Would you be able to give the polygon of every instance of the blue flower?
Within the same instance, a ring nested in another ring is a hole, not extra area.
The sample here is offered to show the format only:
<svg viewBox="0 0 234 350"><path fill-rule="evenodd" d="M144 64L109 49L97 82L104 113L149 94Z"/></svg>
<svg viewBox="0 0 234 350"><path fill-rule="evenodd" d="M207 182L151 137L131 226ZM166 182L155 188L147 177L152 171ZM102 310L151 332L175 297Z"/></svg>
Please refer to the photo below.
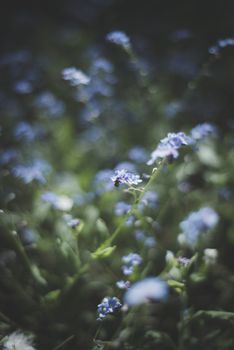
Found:
<svg viewBox="0 0 234 350"><path fill-rule="evenodd" d="M68 214L66 214L63 216L65 221L70 228L74 229L80 224L80 220L77 218L73 218L72 215Z"/></svg>
<svg viewBox="0 0 234 350"><path fill-rule="evenodd" d="M117 170L115 171L115 175L111 177L111 179L114 183L117 188L120 184L126 184L131 186L133 185L137 185L142 182L139 175L136 175L127 171L126 169L120 169L122 170Z"/></svg>
<svg viewBox="0 0 234 350"><path fill-rule="evenodd" d="M10 163L16 160L19 154L17 153L19 152L14 149L10 149L0 152L0 164L3 165Z"/></svg>
<svg viewBox="0 0 234 350"><path fill-rule="evenodd" d="M119 163L115 168L114 170L116 171L119 170L124 169L128 171L128 172L132 172L132 173L136 172L136 168L134 164L130 162L126 161Z"/></svg>
<svg viewBox="0 0 234 350"><path fill-rule="evenodd" d="M130 282L128 281L121 280L116 282L116 286L120 289L128 289L130 286Z"/></svg>
<svg viewBox="0 0 234 350"><path fill-rule="evenodd" d="M12 173L13 171L14 176L21 178L25 184L31 183L31 182L35 180L36 181L43 184L46 182L45 174L47 174L50 170L50 166L45 161L41 160L37 159L39 160L35 160L32 164L28 165L17 165L12 168Z"/></svg>
<svg viewBox="0 0 234 350"><path fill-rule="evenodd" d="M146 236L144 232L140 230L137 230L135 233L135 237L137 241L140 241L144 243L145 247L150 248L154 247L156 244L156 239L154 237L150 236Z"/></svg>
<svg viewBox="0 0 234 350"><path fill-rule="evenodd" d="M130 209L131 207L132 206L127 203L123 202L119 202L115 205L115 209L114 210L116 215L119 216L125 215Z"/></svg>
<svg viewBox="0 0 234 350"><path fill-rule="evenodd" d="M61 116L65 111L65 106L64 102L60 101L54 94L48 91L45 91L35 98L34 103L35 107L36 107L41 110L46 117L48 116L52 118L56 118Z"/></svg>
<svg viewBox="0 0 234 350"><path fill-rule="evenodd" d="M134 269L134 267L139 265L142 263L142 259L140 255L136 253L131 253L126 256L124 256L123 255L122 260L124 264L122 267L122 270L125 275L130 275L133 273Z"/></svg>
<svg viewBox="0 0 234 350"><path fill-rule="evenodd" d="M86 85L89 84L90 80L90 78L80 70L79 70L74 67L69 67L64 69L63 69L62 73L63 79L69 81L72 86Z"/></svg>
<svg viewBox="0 0 234 350"><path fill-rule="evenodd" d="M131 46L129 37L123 32L121 31L114 31L112 32L111 32L106 35L106 39L110 42L120 46L124 48L125 49L129 49Z"/></svg>
<svg viewBox="0 0 234 350"><path fill-rule="evenodd" d="M198 212L193 212L188 215L187 218L180 223L180 227L182 231L182 235L179 235L178 239L180 243L184 243L189 246L193 248L197 243L197 242L202 234L206 232L215 227L218 222L219 218L218 214L211 208L207 207L204 207L197 211Z"/></svg>
<svg viewBox="0 0 234 350"><path fill-rule="evenodd" d="M194 140L198 141L197 140L205 139L204 138L211 135L216 135L217 133L217 129L214 125L207 123L201 123L203 124L199 124L191 130L191 136Z"/></svg>
<svg viewBox="0 0 234 350"><path fill-rule="evenodd" d="M181 132L177 133L169 133L165 138L161 140L159 144L155 150L151 155L151 159L146 163L149 165L153 165L151 164L155 163L158 158L163 158L167 157L170 160L176 159L178 157L179 153L178 151L182 146L187 145L191 145L194 143L193 139Z"/></svg>
<svg viewBox="0 0 234 350"><path fill-rule="evenodd" d="M41 195L41 199L45 202L46 202L52 205L53 208L63 211L70 211L74 203L72 199L65 195L58 195L52 192L48 192L50 191L46 192Z"/></svg>
<svg viewBox="0 0 234 350"><path fill-rule="evenodd" d="M135 161L139 163L142 163L146 161L147 159L147 153L144 148L138 146L130 149L128 153L129 158L133 161Z"/></svg>
<svg viewBox="0 0 234 350"><path fill-rule="evenodd" d="M149 302L150 301L157 301L164 300L167 298L168 294L168 286L162 279L154 277L149 277L137 282L130 287L126 292L124 296L124 301L127 305L132 306L140 304Z"/></svg>
<svg viewBox="0 0 234 350"><path fill-rule="evenodd" d="M146 207L148 207L154 209L158 206L158 194L156 192L152 191L146 191L141 200L141 201L138 206L140 210L142 210Z"/></svg>
<svg viewBox="0 0 234 350"><path fill-rule="evenodd" d="M22 122L18 123L15 129L15 135L18 140L23 139L24 139L30 142L34 141L37 135L37 133L36 131L29 123L25 122Z"/></svg>
<svg viewBox="0 0 234 350"><path fill-rule="evenodd" d="M98 305L98 319L101 320L107 316L108 314L112 314L115 311L121 308L122 304L120 302L118 298L114 297L106 297L102 300L101 304Z"/></svg>
<svg viewBox="0 0 234 350"><path fill-rule="evenodd" d="M181 256L180 255L177 259L178 263L181 264L181 265L186 267L189 263L190 263L191 259Z"/></svg>
<svg viewBox="0 0 234 350"><path fill-rule="evenodd" d="M213 46L208 49L210 50L208 50L210 54L218 55L220 51L220 49L224 48L228 46L234 46L234 38L226 38L224 39L219 39L216 45Z"/></svg>
<svg viewBox="0 0 234 350"><path fill-rule="evenodd" d="M96 193L100 194L111 191L113 188L113 186L110 180L111 176L113 175L113 171L109 169L102 169L104 170L100 170L96 175L94 179L93 184Z"/></svg>

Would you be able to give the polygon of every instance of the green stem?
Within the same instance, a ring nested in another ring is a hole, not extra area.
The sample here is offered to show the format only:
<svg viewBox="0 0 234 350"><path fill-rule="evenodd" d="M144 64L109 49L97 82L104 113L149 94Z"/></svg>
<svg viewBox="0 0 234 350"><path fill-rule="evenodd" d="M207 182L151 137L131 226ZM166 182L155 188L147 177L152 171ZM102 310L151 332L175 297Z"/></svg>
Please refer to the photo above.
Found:
<svg viewBox="0 0 234 350"><path fill-rule="evenodd" d="M64 340L64 341L54 348L51 350L57 350L61 348L76 336L74 335L72 335L70 336Z"/></svg>
<svg viewBox="0 0 234 350"><path fill-rule="evenodd" d="M103 243L102 243L100 247L98 247L94 253L95 254L102 249L104 249L108 247L119 235L126 221L137 209L139 203L142 199L145 193L147 192L159 175L166 161L165 159L159 164L158 168L155 168L148 182L141 192L140 193L140 194L135 200L131 208L128 212L123 218L120 224L119 225L110 237Z"/></svg>

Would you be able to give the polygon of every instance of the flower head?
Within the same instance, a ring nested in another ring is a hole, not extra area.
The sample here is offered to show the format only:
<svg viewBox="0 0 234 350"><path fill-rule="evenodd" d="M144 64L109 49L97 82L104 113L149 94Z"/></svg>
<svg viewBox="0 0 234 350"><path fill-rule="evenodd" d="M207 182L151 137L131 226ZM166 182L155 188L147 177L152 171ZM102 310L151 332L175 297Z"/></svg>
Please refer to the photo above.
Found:
<svg viewBox="0 0 234 350"><path fill-rule="evenodd" d="M217 213L211 208L207 207L204 207L197 211L198 212L193 212L188 215L180 224L180 228L182 229L182 234L178 236L179 242L184 243L188 245L193 248L196 244L202 234L206 232L215 227L218 222L219 218Z"/></svg>
<svg viewBox="0 0 234 350"><path fill-rule="evenodd" d="M125 275L130 275L133 273L134 269L134 267L139 265L142 263L142 259L140 255L136 253L131 253L126 256L124 256L123 255L122 260L124 264L122 267L122 270Z"/></svg>
<svg viewBox="0 0 234 350"><path fill-rule="evenodd" d="M128 289L130 286L130 282L128 281L121 280L116 282L116 286L120 289Z"/></svg>
<svg viewBox="0 0 234 350"><path fill-rule="evenodd" d="M33 345L33 337L28 335L26 335L18 331L12 333L4 340L3 345L4 350L35 350L34 346Z"/></svg>
<svg viewBox="0 0 234 350"><path fill-rule="evenodd" d="M106 39L112 43L113 43L122 47L125 49L129 49L130 47L131 46L129 37L123 32L121 31L114 31L107 34Z"/></svg>
<svg viewBox="0 0 234 350"><path fill-rule="evenodd" d="M200 140L205 138L210 135L216 135L217 131L216 127L214 125L207 123L202 123L204 124L199 124L191 130L191 136L195 141Z"/></svg>
<svg viewBox="0 0 234 350"><path fill-rule="evenodd" d="M21 179L26 184L33 182L34 180L42 184L46 183L45 174L46 174L50 171L50 167L48 163L43 160L37 159L39 160L35 160L32 164L28 165L17 165L12 168L13 175Z"/></svg>
<svg viewBox="0 0 234 350"><path fill-rule="evenodd" d="M73 205L73 200L67 196L63 195L58 195L52 192L46 192L41 195L41 199L45 202L49 203L50 204L56 209L63 211L70 211Z"/></svg>
<svg viewBox="0 0 234 350"><path fill-rule="evenodd" d="M64 69L63 69L62 73L63 79L69 81L72 86L87 85L89 84L90 80L90 78L80 70L79 70L74 67L69 67Z"/></svg>
<svg viewBox="0 0 234 350"><path fill-rule="evenodd" d="M120 308L121 308L122 304L120 302L118 298L114 297L106 297L102 300L101 304L98 305L98 314L99 318L97 319L101 320L107 316L108 314L112 314L112 313Z"/></svg>
<svg viewBox="0 0 234 350"><path fill-rule="evenodd" d="M181 132L178 133L170 133L163 139L162 139L157 147L153 153L152 151L151 158L146 164L151 165L159 158L164 158L166 157L173 160L177 158L179 154L178 150L183 146L186 145L190 145L194 143L194 141L190 137Z"/></svg>
<svg viewBox="0 0 234 350"><path fill-rule="evenodd" d="M151 301L158 301L166 299L168 295L168 287L167 285L162 279L154 277L149 277L137 282L130 287L126 292L124 296L124 302L130 306L136 305L144 303Z"/></svg>
<svg viewBox="0 0 234 350"><path fill-rule="evenodd" d="M138 185L137 184L142 182L139 175L136 175L127 171L126 169L120 169L122 170L117 170L115 171L115 175L111 177L111 179L114 183L117 188L120 184L134 185Z"/></svg>
<svg viewBox="0 0 234 350"><path fill-rule="evenodd" d="M130 209L131 208L131 204L130 206L129 204L122 201L120 202L119 202L115 205L115 209L114 210L116 215L119 216L125 215Z"/></svg>

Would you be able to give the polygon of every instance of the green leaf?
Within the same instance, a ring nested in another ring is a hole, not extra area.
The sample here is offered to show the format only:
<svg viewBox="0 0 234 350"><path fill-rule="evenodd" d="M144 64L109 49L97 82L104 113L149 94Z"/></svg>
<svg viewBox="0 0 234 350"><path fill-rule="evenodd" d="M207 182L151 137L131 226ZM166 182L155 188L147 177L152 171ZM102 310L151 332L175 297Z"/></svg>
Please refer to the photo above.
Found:
<svg viewBox="0 0 234 350"><path fill-rule="evenodd" d="M113 253L116 248L116 246L114 246L110 247L112 246L104 248L101 247L97 249L94 253L91 253L91 255L93 259L104 258L108 257Z"/></svg>
<svg viewBox="0 0 234 350"><path fill-rule="evenodd" d="M60 294L60 290L58 289L54 290L53 290L46 294L45 296L45 300L48 301L54 301L58 298Z"/></svg>

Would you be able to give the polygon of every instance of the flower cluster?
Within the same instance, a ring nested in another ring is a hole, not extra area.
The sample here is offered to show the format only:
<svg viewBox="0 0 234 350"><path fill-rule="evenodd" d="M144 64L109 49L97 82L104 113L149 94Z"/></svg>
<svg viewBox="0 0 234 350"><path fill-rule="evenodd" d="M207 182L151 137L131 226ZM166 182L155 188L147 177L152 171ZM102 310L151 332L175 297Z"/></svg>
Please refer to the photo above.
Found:
<svg viewBox="0 0 234 350"><path fill-rule="evenodd" d="M51 170L49 164L43 160L37 159L39 160L35 160L32 164L24 165L17 165L12 168L12 171L13 175L19 178L26 184L28 184L34 181L34 180L42 184L46 183L46 180L45 175Z"/></svg>
<svg viewBox="0 0 234 350"><path fill-rule="evenodd" d="M131 45L130 44L130 40L129 38L124 32L120 31L114 31L112 32L111 32L106 35L106 39L110 42L120 46L124 48L125 49L129 49Z"/></svg>
<svg viewBox="0 0 234 350"><path fill-rule="evenodd" d="M62 211L68 211L72 208L73 204L73 200L67 196L63 195L58 195L52 192L46 192L41 195L41 199L45 202L46 202L52 205L53 208L58 209Z"/></svg>
<svg viewBox="0 0 234 350"><path fill-rule="evenodd" d="M191 136L195 141L201 140L205 138L210 135L216 135L217 131L216 127L214 125L207 123L201 123L203 124L199 124L191 130Z"/></svg>
<svg viewBox="0 0 234 350"><path fill-rule="evenodd" d="M217 44L209 48L209 53L214 55L218 55L220 50L220 49L224 48L228 46L234 46L234 38L224 38L226 39L222 39L218 40Z"/></svg>
<svg viewBox="0 0 234 350"><path fill-rule="evenodd" d="M120 280L116 282L116 286L120 289L128 289L130 286L130 282L128 281Z"/></svg>
<svg viewBox="0 0 234 350"><path fill-rule="evenodd" d="M115 206L115 210L114 210L116 215L119 216L121 216L127 214L127 212L131 209L131 205L129 205L129 204L122 201L120 202L118 202Z"/></svg>
<svg viewBox="0 0 234 350"><path fill-rule="evenodd" d="M62 75L64 80L69 81L72 86L86 85L89 84L90 80L90 78L80 70L79 70L74 67L69 67L64 69L63 68Z"/></svg>
<svg viewBox="0 0 234 350"><path fill-rule="evenodd" d="M142 182L139 175L134 174L129 172L125 169L120 169L122 170L117 170L115 171L115 175L111 177L111 179L114 183L117 188L120 184L126 184L131 186L133 185L137 185Z"/></svg>
<svg viewBox="0 0 234 350"><path fill-rule="evenodd" d="M4 350L35 350L34 346L33 345L33 337L29 335L26 335L18 331L14 332L8 336L6 338L3 342L3 346Z"/></svg>
<svg viewBox="0 0 234 350"><path fill-rule="evenodd" d="M122 306L118 298L114 297L105 297L102 301L98 306L98 319L101 320L107 316L107 315L112 313L117 310L121 308Z"/></svg>
<svg viewBox="0 0 234 350"><path fill-rule="evenodd" d="M204 207L197 211L198 212L193 212L189 214L187 218L180 223L180 227L182 231L182 234L178 236L179 242L184 243L190 247L194 247L202 234L215 227L218 222L219 218L217 213L211 208L207 207Z"/></svg>
<svg viewBox="0 0 234 350"><path fill-rule="evenodd" d="M178 151L182 146L187 145L191 145L194 143L193 139L182 132L178 132L180 133L169 133L165 138L161 140L159 144L155 150L151 155L151 159L146 164L151 165L156 162L158 158L167 158L170 160L176 159L178 157L179 153Z"/></svg>
<svg viewBox="0 0 234 350"><path fill-rule="evenodd" d="M124 264L122 267L122 270L125 275L130 275L133 273L134 269L134 267L139 265L142 263L142 259L140 255L136 253L131 253L127 255L122 257L122 260Z"/></svg>
<svg viewBox="0 0 234 350"><path fill-rule="evenodd" d="M158 194L154 191L146 191L143 196L139 204L138 208L141 210L142 210L146 207L153 209L157 208L158 204Z"/></svg>

